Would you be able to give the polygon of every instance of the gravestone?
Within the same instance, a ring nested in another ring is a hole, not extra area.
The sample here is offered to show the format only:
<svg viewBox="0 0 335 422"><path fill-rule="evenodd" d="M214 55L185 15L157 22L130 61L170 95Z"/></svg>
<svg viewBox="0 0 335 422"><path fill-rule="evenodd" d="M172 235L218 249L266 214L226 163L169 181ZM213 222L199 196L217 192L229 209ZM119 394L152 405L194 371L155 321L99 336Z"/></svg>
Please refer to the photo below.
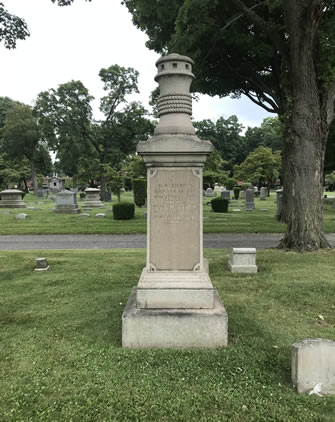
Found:
<svg viewBox="0 0 335 422"><path fill-rule="evenodd" d="M292 367L291 369L292 381L298 393L310 393L317 385L320 394L335 394L335 342L327 339L318 338L316 339L305 339L292 345Z"/></svg>
<svg viewBox="0 0 335 422"><path fill-rule="evenodd" d="M106 214L105 216L105 213L98 213L94 216L97 218L105 218Z"/></svg>
<svg viewBox="0 0 335 422"><path fill-rule="evenodd" d="M48 271L50 267L46 258L37 258L36 261L36 266L34 270L37 271Z"/></svg>
<svg viewBox="0 0 335 422"><path fill-rule="evenodd" d="M276 190L276 208L275 219L280 222L282 210L282 203L283 189L278 189L280 190Z"/></svg>
<svg viewBox="0 0 335 422"><path fill-rule="evenodd" d="M0 192L1 201L0 202L0 208L26 208L26 205L22 199L23 193L22 191L15 189L9 189Z"/></svg>
<svg viewBox="0 0 335 422"><path fill-rule="evenodd" d="M21 213L16 215L16 219L20 220L24 220L28 218L28 214L24 213Z"/></svg>
<svg viewBox="0 0 335 422"><path fill-rule="evenodd" d="M188 90L193 78L192 68L193 62L190 58L176 54L170 54L159 59L156 63L158 70L155 80L160 84L160 96L157 104L158 108L159 124L155 129L154 136L146 142L138 142L137 151L142 156L147 167L148 199L147 259L137 287L132 291L122 317L122 346L134 348L170 348L221 347L227 345L228 326L227 315L218 293L214 288L208 274L208 265L203 256L202 217L202 173L204 164L213 147L209 141L202 141L196 136L190 117L192 110L192 98Z"/></svg>
<svg viewBox="0 0 335 422"><path fill-rule="evenodd" d="M111 192L106 191L104 194L104 202L111 202L112 200L112 196Z"/></svg>
<svg viewBox="0 0 335 422"><path fill-rule="evenodd" d="M245 190L241 190L240 195L240 199L245 199L246 194L245 196Z"/></svg>
<svg viewBox="0 0 335 422"><path fill-rule="evenodd" d="M214 193L212 189L211 188L207 188L205 192L205 196L210 197L214 196Z"/></svg>
<svg viewBox="0 0 335 422"><path fill-rule="evenodd" d="M260 200L266 200L267 190L267 188L265 187L261 187L260 192Z"/></svg>
<svg viewBox="0 0 335 422"><path fill-rule="evenodd" d="M221 192L221 198L224 199L228 199L226 200L230 201L230 191L228 190L224 190L222 191Z"/></svg>
<svg viewBox="0 0 335 422"><path fill-rule="evenodd" d="M254 190L252 185L250 184L247 190L246 191L245 207L246 208L244 209L249 211L255 209L254 196Z"/></svg>
<svg viewBox="0 0 335 422"><path fill-rule="evenodd" d="M52 211L55 213L69 214L73 214L80 213L80 209L77 204L76 195L76 194L77 193L65 190L64 191L58 192L56 195L56 208Z"/></svg>
<svg viewBox="0 0 335 422"><path fill-rule="evenodd" d="M233 248L232 253L231 260L228 261L228 267L231 272L236 273L257 273L256 256L256 248Z"/></svg>
<svg viewBox="0 0 335 422"><path fill-rule="evenodd" d="M84 217L90 217L90 214L86 213L83 213L79 216Z"/></svg>
<svg viewBox="0 0 335 422"><path fill-rule="evenodd" d="M43 198L44 196L44 191L42 189L38 189L40 190L37 190L37 197L39 198Z"/></svg>
<svg viewBox="0 0 335 422"><path fill-rule="evenodd" d="M100 199L100 189L94 188L88 188L86 189L85 190L85 201L82 208L84 209L102 207L104 206L103 202Z"/></svg>

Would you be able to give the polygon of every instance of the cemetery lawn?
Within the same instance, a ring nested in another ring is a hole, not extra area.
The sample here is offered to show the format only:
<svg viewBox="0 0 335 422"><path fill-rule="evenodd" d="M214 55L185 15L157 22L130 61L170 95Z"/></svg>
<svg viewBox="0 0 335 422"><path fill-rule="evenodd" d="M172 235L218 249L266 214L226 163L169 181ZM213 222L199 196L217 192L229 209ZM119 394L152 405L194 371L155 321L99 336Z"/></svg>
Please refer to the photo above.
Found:
<svg viewBox="0 0 335 422"><path fill-rule="evenodd" d="M45 199L36 198L33 194L27 194L24 200L28 207L35 207L35 209L0 209L0 234L4 235L43 234L133 234L146 232L146 218L144 214L148 209L136 207L134 220L114 220L112 214L112 203L106 203L104 208L94 208L89 211L81 211L89 213L91 217L82 217L78 214L56 214L51 211L55 208L55 202ZM243 200L232 201L228 213L214 213L211 209L210 202L212 198L204 197L203 216L203 232L208 233L278 233L285 232L286 226L276 221L274 217L276 211L275 196L273 192L270 197L263 201L258 198L255 199L256 210L245 212ZM325 204L324 219L324 232L335 232L335 210L330 203L335 199L329 198ZM130 192L122 193L121 201L134 201ZM26 220L16 220L16 214L25 213L30 217ZM101 219L95 218L96 213L106 213L106 218ZM83 201L78 200L79 206L82 207ZM241 211L233 211L234 208Z"/></svg>
<svg viewBox="0 0 335 422"><path fill-rule="evenodd" d="M209 259L211 279L219 291L229 315L229 348L209 350L130 350L121 348L121 316L132 287L136 285L145 262L145 250L53 251L43 252L20 251L0 253L0 339L0 421L148 421L311 422L333 422L335 413L335 396L324 397L299 395L293 391L290 378L290 345L298 340L319 337L335 340L335 286L334 271L335 249L302 254L273 250L257 251L258 274L246 275L230 274L227 269L229 250L205 250L205 256ZM34 273L35 257L46 256L52 269L47 272Z"/></svg>

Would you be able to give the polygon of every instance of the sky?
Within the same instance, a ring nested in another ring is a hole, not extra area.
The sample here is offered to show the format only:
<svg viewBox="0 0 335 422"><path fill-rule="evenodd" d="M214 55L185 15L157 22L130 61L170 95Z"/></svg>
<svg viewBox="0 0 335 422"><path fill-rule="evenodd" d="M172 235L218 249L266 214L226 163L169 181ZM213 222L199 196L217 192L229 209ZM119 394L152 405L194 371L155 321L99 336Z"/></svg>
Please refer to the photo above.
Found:
<svg viewBox="0 0 335 422"><path fill-rule="evenodd" d="M150 93L157 85L154 79L156 72L155 62L159 58L158 54L146 48L145 43L148 37L132 24L131 17L126 7L121 5L121 0L94 0L90 3L80 0L75 0L72 6L60 7L48 0L2 0L9 12L26 20L31 36L23 41L18 41L16 50L8 50L0 43L0 96L5 96L32 105L39 93L71 80L81 80L95 100L93 106L96 118L100 118L98 109L99 99L103 94L102 83L98 75L101 68L106 68L114 64L126 67L131 67L139 71L139 94L129 99L139 101L148 108ZM237 100L227 97L223 99L201 95L198 102L193 101L193 116L194 120L210 119L215 121L221 116L225 118L235 114L244 126L259 126L265 117L274 116L254 104L246 97Z"/></svg>

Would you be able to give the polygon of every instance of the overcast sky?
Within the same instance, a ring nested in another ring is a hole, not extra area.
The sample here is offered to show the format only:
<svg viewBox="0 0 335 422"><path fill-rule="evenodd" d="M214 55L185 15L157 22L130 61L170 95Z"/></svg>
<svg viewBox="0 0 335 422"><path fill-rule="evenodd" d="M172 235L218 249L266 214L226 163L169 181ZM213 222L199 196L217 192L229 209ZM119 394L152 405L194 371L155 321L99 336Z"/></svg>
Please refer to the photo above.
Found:
<svg viewBox="0 0 335 422"><path fill-rule="evenodd" d="M116 64L125 67L133 67L140 72L139 85L140 95L134 99L141 101L147 108L150 93L156 86L154 79L156 72L155 62L159 55L145 47L146 35L133 26L130 15L125 6L120 5L120 0L94 0L90 3L80 0L76 0L72 6L60 7L47 0L2 0L9 12L24 18L32 35L24 41L18 41L16 50L8 50L0 43L0 96L6 96L31 105L39 92L53 88L71 80L81 80L95 98L95 110L97 111L99 98L103 95L102 84L98 75L101 68ZM226 117L235 114L244 126L258 126L269 114L246 98L239 100L224 98L201 96L200 102L193 102L193 116L195 120L210 119L215 120L222 116ZM95 117L99 118L96 111Z"/></svg>

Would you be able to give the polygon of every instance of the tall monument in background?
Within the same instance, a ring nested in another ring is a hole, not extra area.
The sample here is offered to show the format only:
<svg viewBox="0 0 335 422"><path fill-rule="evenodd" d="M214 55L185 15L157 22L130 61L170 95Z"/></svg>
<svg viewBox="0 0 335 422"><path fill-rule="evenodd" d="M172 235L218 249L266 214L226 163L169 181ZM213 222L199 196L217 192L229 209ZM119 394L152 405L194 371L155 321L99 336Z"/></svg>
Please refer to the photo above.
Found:
<svg viewBox="0 0 335 422"><path fill-rule="evenodd" d="M137 151L144 159L147 169L148 203L147 259L137 287L134 287L122 316L122 346L136 348L165 348L218 347L227 345L228 331L228 318L221 300L208 275L208 265L203 256L202 197L202 173L204 164L213 147L209 141L201 141L196 135L190 117L192 113L192 98L190 94L190 86L194 76L192 72L193 61L188 57L176 53L161 57L156 63L158 70L155 80L159 83L160 93L157 106L159 121L152 138L138 144Z"/></svg>

